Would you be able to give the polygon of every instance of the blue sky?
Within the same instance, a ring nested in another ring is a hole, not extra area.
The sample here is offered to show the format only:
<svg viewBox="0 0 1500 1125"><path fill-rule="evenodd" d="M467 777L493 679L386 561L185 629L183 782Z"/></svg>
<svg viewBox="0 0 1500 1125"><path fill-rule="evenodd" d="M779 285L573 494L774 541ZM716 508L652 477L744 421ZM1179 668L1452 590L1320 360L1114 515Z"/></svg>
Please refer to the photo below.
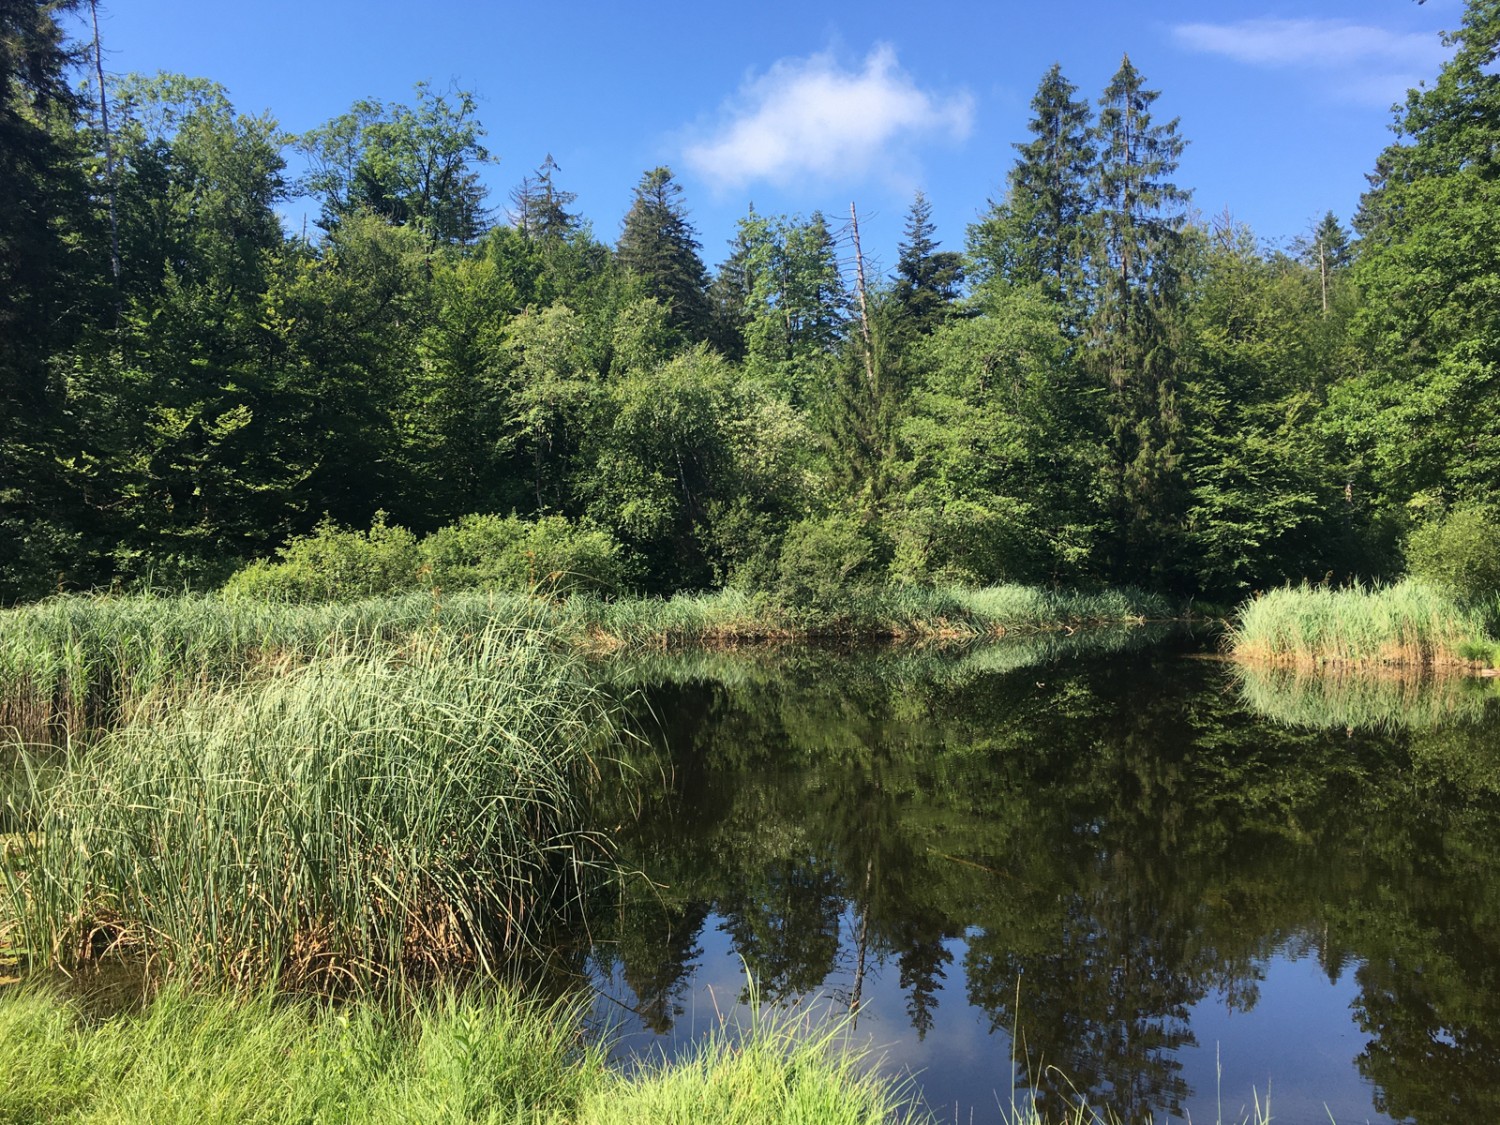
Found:
<svg viewBox="0 0 1500 1125"><path fill-rule="evenodd" d="M712 267L751 201L761 213L825 211L836 224L858 202L866 254L887 270L894 264L902 221L915 188L928 192L943 245L960 249L966 227L1001 189L1039 79L1052 63L1095 100L1126 53L1160 95L1157 119L1177 116L1190 143L1177 177L1206 216L1228 211L1266 240L1285 242L1330 208L1347 221L1389 132L1390 108L1410 84L1433 77L1446 54L1438 33L1460 24L1462 0L1271 0L1215 3L1076 0L913 5L875 0L841 6L775 1L750 6L703 3L581 4L270 0L229 4L160 0L104 1L102 29L110 72L171 70L219 80L241 112L271 111L290 132L315 127L362 97L410 101L417 80L474 90L497 164L485 173L494 205L550 152L599 238L613 242L641 171L665 163L677 173ZM293 223L314 205L290 208Z"/></svg>

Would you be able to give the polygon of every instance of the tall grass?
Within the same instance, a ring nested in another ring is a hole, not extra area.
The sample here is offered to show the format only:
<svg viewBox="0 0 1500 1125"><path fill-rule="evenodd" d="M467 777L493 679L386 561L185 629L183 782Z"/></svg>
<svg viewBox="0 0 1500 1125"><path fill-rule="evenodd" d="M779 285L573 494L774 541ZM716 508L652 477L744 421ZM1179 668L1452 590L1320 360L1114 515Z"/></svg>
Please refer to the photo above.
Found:
<svg viewBox="0 0 1500 1125"><path fill-rule="evenodd" d="M591 767L589 749L610 727L599 695L584 682L580 668L535 628L490 626L472 639L434 632L397 647L363 644L329 654L286 676L204 698L154 722L125 727L30 782L30 818L14 861L3 873L20 942L36 957L70 967L110 952L134 952L171 971L242 984L274 978L313 985L362 984L461 966L490 969L541 932L598 844L580 829L580 775Z"/></svg>
<svg viewBox="0 0 1500 1125"><path fill-rule="evenodd" d="M1329 665L1428 665L1466 662L1489 645L1483 613L1460 605L1450 596L1418 581L1408 580L1388 587L1331 589L1323 587L1287 587L1262 594L1241 608L1228 636L1235 659L1309 667Z"/></svg>
<svg viewBox="0 0 1500 1125"><path fill-rule="evenodd" d="M304 663L321 654L379 642L399 642L441 623L449 632L480 631L490 622L537 620L537 608L530 598L512 594L469 594L449 604L430 592L350 602L301 606L211 595L130 595L64 596L0 613L0 723L33 734L53 723L76 731L133 717L142 705L172 706L183 693L221 687Z"/></svg>
<svg viewBox="0 0 1500 1125"><path fill-rule="evenodd" d="M476 634L498 623L527 621L546 629L562 643L585 649L658 648L817 636L919 639L929 637L973 638L1091 624L1133 622L1172 615L1166 600L1136 591L1072 593L1004 585L980 589L887 588L853 593L840 608L815 612L778 605L767 597L732 590L662 599L604 599L584 594L558 600L521 594L468 591L447 595L434 591L340 603L297 605L218 595L63 597L0 613L0 725L31 741L53 740L174 708L185 696L283 672L327 653L362 644L400 643L437 628L454 635Z"/></svg>
<svg viewBox="0 0 1500 1125"><path fill-rule="evenodd" d="M762 1024L743 1037L714 1036L680 1060L625 1073L606 1067L603 1043L587 1035L577 1005L543 1006L507 995L440 995L398 1015L368 1003L335 1007L277 1001L264 992L239 1000L169 990L137 1014L120 1014L96 1024L55 994L29 988L0 999L0 1120L132 1123L282 1123L286 1122L567 1123L582 1125L721 1122L760 1125L878 1125L900 1119L905 1108L899 1093L838 1042L838 1028L805 1037L774 1023Z"/></svg>

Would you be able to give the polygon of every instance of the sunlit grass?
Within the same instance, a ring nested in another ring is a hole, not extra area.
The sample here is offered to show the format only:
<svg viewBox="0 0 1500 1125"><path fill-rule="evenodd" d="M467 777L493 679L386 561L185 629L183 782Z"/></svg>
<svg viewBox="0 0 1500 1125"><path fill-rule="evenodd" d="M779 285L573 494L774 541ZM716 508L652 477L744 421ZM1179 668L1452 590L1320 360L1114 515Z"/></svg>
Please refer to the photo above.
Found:
<svg viewBox="0 0 1500 1125"><path fill-rule="evenodd" d="M1289 587L1267 592L1240 607L1229 637L1235 659L1309 667L1331 665L1423 665L1471 663L1489 643L1483 613L1460 605L1449 595L1416 581L1407 580L1393 586L1368 588Z"/></svg>
<svg viewBox="0 0 1500 1125"><path fill-rule="evenodd" d="M858 1050L848 1048L838 1021L816 1031L770 1020L737 1035L714 1033L675 1061L648 1065L624 1072L605 1065L605 1041L588 1033L579 1006L530 1004L508 993L440 994L396 1010L367 1003L339 1006L287 1002L264 991L237 999L167 990L137 1014L124 1013L96 1022L54 993L38 989L13 990L0 998L0 1120L141 1123L423 1122L564 1123L594 1125L720 1122L750 1125L870 1125L929 1117L907 1113L902 1091L867 1068Z"/></svg>

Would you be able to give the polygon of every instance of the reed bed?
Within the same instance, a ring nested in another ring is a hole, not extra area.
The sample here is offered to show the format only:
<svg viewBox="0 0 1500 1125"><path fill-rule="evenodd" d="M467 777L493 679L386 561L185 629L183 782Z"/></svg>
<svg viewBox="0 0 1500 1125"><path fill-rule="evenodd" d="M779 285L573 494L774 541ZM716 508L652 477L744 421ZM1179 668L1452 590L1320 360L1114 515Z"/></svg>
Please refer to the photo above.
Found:
<svg viewBox="0 0 1500 1125"><path fill-rule="evenodd" d="M390 1122L591 1125L718 1122L763 1125L871 1125L932 1119L908 1107L900 1089L870 1071L843 1041L841 1023L811 1034L766 1021L741 1036L715 1034L679 1061L645 1066L626 1073L606 1065L606 1043L588 1033L579 1006L529 1003L507 993L438 995L400 1013L368 1003L334 1007L284 1001L264 991L239 999L168 990L140 1012L94 1021L55 992L25 988L0 999L0 1120L132 1123L195 1123Z"/></svg>
<svg viewBox="0 0 1500 1125"><path fill-rule="evenodd" d="M581 829L581 780L592 767L590 749L612 733L601 695L585 683L580 665L537 628L490 626L474 637L434 632L400 646L362 644L329 653L284 677L207 696L155 721L121 728L51 771L29 772L28 820L15 861L2 871L19 942L35 959L69 968L113 953L139 955L159 969L241 985L269 980L327 989L469 968L492 971L554 921L581 872L603 847Z"/></svg>
<svg viewBox="0 0 1500 1125"><path fill-rule="evenodd" d="M0 731L10 730L9 741L54 742L172 710L192 695L288 672L324 654L362 645L401 644L436 629L451 635L479 634L488 628L522 620L547 631L561 644L584 650L658 649L823 637L885 639L964 639L1169 617L1173 609L1164 599L1134 591L1070 593L1015 586L974 589L887 588L851 593L841 607L816 611L783 607L766 596L732 590L662 599L630 598L608 601L587 594L562 598L480 591L415 593L350 602L298 605L219 595L67 596L0 613Z"/></svg>
<svg viewBox="0 0 1500 1125"><path fill-rule="evenodd" d="M559 613L576 629L610 647L672 648L714 642L794 640L808 638L877 639L983 638L1019 631L1053 630L1093 624L1139 623L1174 615L1168 599L1134 590L1113 590L1094 593L1059 591L1011 585L973 589L958 587L878 587L855 591L831 605L815 609L785 606L764 595L731 590L661 599L625 599L609 602L586 596L572 598Z"/></svg>
<svg viewBox="0 0 1500 1125"><path fill-rule="evenodd" d="M495 622L538 621L533 600L514 594L468 595L448 605L431 592L350 602L296 605L214 595L114 595L64 596L0 613L0 728L8 726L34 738L62 729L77 732L134 718L143 709L171 708L185 695L279 673L327 653L384 642L399 642L441 625L449 632L478 631Z"/></svg>
<svg viewBox="0 0 1500 1125"><path fill-rule="evenodd" d="M1450 596L1413 579L1385 587L1288 587L1263 593L1240 609L1228 637L1235 660L1307 667L1337 666L1426 666L1474 663L1476 654L1487 653L1493 642L1488 638L1484 613L1461 605Z"/></svg>

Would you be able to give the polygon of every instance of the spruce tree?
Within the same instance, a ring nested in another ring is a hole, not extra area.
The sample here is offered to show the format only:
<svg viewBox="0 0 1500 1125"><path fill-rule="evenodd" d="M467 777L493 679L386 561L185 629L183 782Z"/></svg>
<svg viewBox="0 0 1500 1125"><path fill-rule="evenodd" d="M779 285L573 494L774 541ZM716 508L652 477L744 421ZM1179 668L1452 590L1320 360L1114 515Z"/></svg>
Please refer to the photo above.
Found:
<svg viewBox="0 0 1500 1125"><path fill-rule="evenodd" d="M703 342L709 337L708 278L699 253L700 247L681 198L683 191L668 167L658 167L645 173L635 191L634 201L624 220L616 254L624 268L639 280L646 295L657 300L668 309L669 324L689 342Z"/></svg>
<svg viewBox="0 0 1500 1125"><path fill-rule="evenodd" d="M903 242L898 245L899 255L893 294L903 321L920 334L930 334L947 319L958 296L963 279L962 258L955 252L938 250L939 243L933 238L935 227L931 220L932 206L924 193L918 191L908 213Z"/></svg>
<svg viewBox="0 0 1500 1125"><path fill-rule="evenodd" d="M742 223L734 239L730 240L730 255L718 266L709 289L710 317L710 344L727 358L737 361L743 360L746 354L746 330L752 320L751 303L754 286L754 276L750 259L753 248ZM749 211L749 219L755 219L753 203Z"/></svg>
<svg viewBox="0 0 1500 1125"><path fill-rule="evenodd" d="M971 250L979 280L998 279L1012 285L1036 285L1049 299L1075 309L1083 304L1087 255L1089 250L1088 223L1093 208L1095 147L1091 110L1087 100L1076 99L1076 87L1066 80L1055 63L1043 78L1032 102L1031 141L1015 145L1019 157L1008 175L1007 193L970 232Z"/></svg>
<svg viewBox="0 0 1500 1125"><path fill-rule="evenodd" d="M579 228L579 219L566 209L576 201L576 193L560 190L554 182L554 176L560 169L549 152L534 174L526 177L510 195L512 206L510 217L513 224L529 241L546 246L566 239Z"/></svg>
<svg viewBox="0 0 1500 1125"><path fill-rule="evenodd" d="M1171 182L1185 143L1177 134L1178 120L1155 124L1149 111L1159 94L1148 89L1127 56L1103 95L1095 134L1098 152L1093 191L1098 201L1091 264L1093 287L1087 356L1108 395L1109 494L1117 530L1116 563L1121 577L1161 582L1181 514L1180 444L1181 424L1178 410L1180 267L1185 209L1190 194Z"/></svg>

